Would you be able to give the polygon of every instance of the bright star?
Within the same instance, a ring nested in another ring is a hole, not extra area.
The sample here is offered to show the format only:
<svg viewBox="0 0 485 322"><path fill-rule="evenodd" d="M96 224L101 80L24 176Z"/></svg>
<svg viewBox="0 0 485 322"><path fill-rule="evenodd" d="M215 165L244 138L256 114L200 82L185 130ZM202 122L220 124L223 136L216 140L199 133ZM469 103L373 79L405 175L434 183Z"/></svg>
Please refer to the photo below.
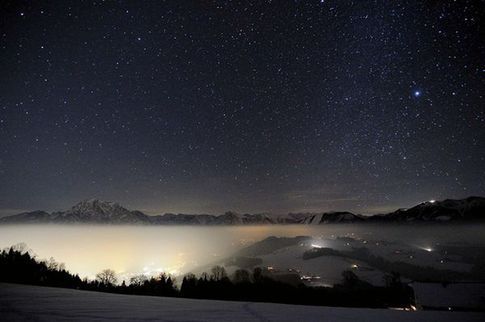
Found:
<svg viewBox="0 0 485 322"><path fill-rule="evenodd" d="M419 97L421 95L421 91L417 90L415 92L414 90L414 95L415 97Z"/></svg>

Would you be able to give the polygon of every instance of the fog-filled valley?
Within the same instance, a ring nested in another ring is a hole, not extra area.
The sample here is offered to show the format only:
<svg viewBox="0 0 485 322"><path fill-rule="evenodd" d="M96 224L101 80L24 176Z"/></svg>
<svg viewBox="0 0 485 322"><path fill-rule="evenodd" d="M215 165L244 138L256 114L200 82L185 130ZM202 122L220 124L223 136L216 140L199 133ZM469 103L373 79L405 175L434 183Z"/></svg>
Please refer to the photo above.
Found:
<svg viewBox="0 0 485 322"><path fill-rule="evenodd" d="M395 261L402 258L389 256L396 252L416 252L414 264L424 266L436 264L426 261L431 252L420 260L419 256L424 251L446 246L465 247L485 247L485 238L482 225L382 225L349 225L343 224L319 226L299 225L229 226L216 227L172 226L146 227L142 226L46 225L9 225L0 227L0 246L3 248L23 242L40 259L54 258L59 262L64 263L67 269L83 277L94 278L95 274L104 268L111 268L123 279L137 274L154 275L164 272L177 276L193 271L197 271L208 265L221 262L245 247L271 236L282 237L308 236L314 239L308 243L318 247L326 247L338 249L344 246L348 248L372 247L382 256ZM281 259L273 258L274 264L268 259L263 263L273 267L277 263L285 269L293 267L293 263L281 263ZM332 261L318 264L330 267L334 265ZM355 239L353 243L348 245L345 237ZM440 261L444 255L440 254L433 260ZM455 269L462 270L468 268L455 265ZM301 258L303 251L293 256ZM408 253L407 260L412 262Z"/></svg>
<svg viewBox="0 0 485 322"><path fill-rule="evenodd" d="M481 232L485 227L481 224L421 224L400 225L350 224L301 225L167 226L113 225L4 225L0 227L1 262L5 270L2 281L137 294L199 298L225 299L317 305L377 307L398 307L405 310L427 309L480 311L485 309L485 237Z"/></svg>

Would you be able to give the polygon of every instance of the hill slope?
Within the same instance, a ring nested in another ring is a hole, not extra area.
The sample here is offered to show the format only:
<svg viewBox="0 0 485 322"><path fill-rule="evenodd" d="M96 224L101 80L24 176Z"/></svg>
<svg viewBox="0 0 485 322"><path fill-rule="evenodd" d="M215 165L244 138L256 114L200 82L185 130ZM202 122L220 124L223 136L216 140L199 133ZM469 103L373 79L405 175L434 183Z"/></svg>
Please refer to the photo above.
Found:
<svg viewBox="0 0 485 322"><path fill-rule="evenodd" d="M155 297L147 296L124 295L56 288L9 284L0 284L0 318L5 321L94 321L108 320L113 321L265 321L381 321L444 321L483 321L485 317L483 313L420 311L416 312L410 312L379 309L363 309L324 307L262 303L239 302Z"/></svg>
<svg viewBox="0 0 485 322"><path fill-rule="evenodd" d="M370 217L369 220L375 222L444 222L451 221L466 222L485 221L485 198L479 197L467 197L469 198L457 200L448 199L441 201L431 201L425 202L408 209L400 209L394 212L383 215L378 215Z"/></svg>

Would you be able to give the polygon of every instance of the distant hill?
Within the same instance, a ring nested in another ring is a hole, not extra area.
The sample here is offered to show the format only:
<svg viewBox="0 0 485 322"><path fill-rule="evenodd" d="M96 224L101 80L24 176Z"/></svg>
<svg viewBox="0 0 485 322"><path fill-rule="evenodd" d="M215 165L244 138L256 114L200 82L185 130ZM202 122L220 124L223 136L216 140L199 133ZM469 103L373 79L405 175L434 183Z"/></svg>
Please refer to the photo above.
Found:
<svg viewBox="0 0 485 322"><path fill-rule="evenodd" d="M241 214L230 212L220 215L196 214L167 214L152 216L147 215L139 211L126 209L117 203L93 199L80 202L68 210L49 213L44 211L33 211L0 218L0 224L54 223L65 224L128 224L151 225L250 225L273 224L309 224L313 225L328 224L359 223L395 223L444 222L476 222L485 221L485 198L479 197L471 197L464 199L456 200L448 199L441 201L433 201L425 202L408 209L400 209L387 214L364 216L347 212L338 212L291 214L286 216L274 217L267 214Z"/></svg>
<svg viewBox="0 0 485 322"><path fill-rule="evenodd" d="M398 222L402 223L407 222L447 222L451 221L458 222L468 222L485 221L485 198L479 197L467 197L469 198L457 200L449 199L441 201L432 201L424 202L411 208L398 210L387 214L371 216L366 220L373 222Z"/></svg>

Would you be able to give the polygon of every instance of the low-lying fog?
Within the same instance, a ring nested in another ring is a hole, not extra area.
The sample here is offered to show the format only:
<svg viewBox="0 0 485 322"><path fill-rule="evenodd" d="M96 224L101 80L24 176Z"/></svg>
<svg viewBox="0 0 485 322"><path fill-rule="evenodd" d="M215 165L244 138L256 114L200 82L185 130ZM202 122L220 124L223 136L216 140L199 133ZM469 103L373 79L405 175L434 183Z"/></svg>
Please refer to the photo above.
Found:
<svg viewBox="0 0 485 322"><path fill-rule="evenodd" d="M82 277L94 278L95 274L105 268L112 268L122 277L143 273L149 275L159 272L169 272L176 275L186 273L197 267L215 262L245 246L270 236L312 236L316 238L348 235L352 233L359 237L390 241L397 241L418 247L429 247L437 244L466 244L476 246L485 246L484 225L464 226L397 226L343 225L323 225L319 226L297 225L235 226L214 227L200 226L112 226L24 225L0 226L0 247L4 248L19 243L25 243L41 260L53 257L59 262L65 263L67 269L73 273L77 273Z"/></svg>

